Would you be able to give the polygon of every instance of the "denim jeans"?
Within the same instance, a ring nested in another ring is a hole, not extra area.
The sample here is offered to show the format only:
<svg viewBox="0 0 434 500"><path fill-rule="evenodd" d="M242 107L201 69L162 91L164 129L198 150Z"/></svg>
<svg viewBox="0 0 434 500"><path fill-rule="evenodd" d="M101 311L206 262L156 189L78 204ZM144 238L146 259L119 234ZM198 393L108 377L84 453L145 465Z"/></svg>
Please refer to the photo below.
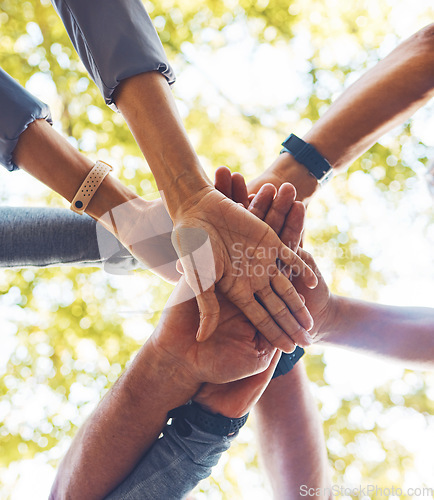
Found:
<svg viewBox="0 0 434 500"><path fill-rule="evenodd" d="M203 479L209 476L214 465L216 465L222 453L228 449L238 433L228 437L217 436L203 431L191 423L192 431L191 435L187 437L178 435L174 427L170 424L164 429L163 436L153 446L128 477L114 490L107 496L105 500L179 500L183 498Z"/></svg>

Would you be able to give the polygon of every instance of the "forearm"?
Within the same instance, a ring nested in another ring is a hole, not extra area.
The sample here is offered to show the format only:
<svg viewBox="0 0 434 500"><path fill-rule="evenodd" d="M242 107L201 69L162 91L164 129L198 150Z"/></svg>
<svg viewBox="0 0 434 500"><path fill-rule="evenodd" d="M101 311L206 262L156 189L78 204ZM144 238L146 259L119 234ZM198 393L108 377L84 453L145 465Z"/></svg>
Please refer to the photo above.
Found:
<svg viewBox="0 0 434 500"><path fill-rule="evenodd" d="M370 147L385 133L408 118L434 95L434 23L406 40L350 87L330 108L305 137L307 141L315 145L337 170L345 167ZM324 130L329 131L325 135Z"/></svg>
<svg viewBox="0 0 434 500"><path fill-rule="evenodd" d="M121 483L157 439L167 420L167 414L170 409L186 403L200 387L196 382L192 382L176 364L163 361L156 353L152 343L148 341L138 354L129 368L106 396L76 436L71 447L61 464L51 494L51 499L100 499Z"/></svg>
<svg viewBox="0 0 434 500"><path fill-rule="evenodd" d="M209 476L213 466L217 464L223 452L227 450L235 436L226 437L209 434L190 424L193 432L188 436L180 436L172 424L165 428L163 437L156 442L146 456L142 458L131 474L114 490L108 496L105 500L114 500L128 496L129 499L146 500L178 500L185 497L199 482Z"/></svg>
<svg viewBox="0 0 434 500"><path fill-rule="evenodd" d="M81 185L93 166L93 161L83 155L58 133L44 120L35 120L21 135L13 154L15 164L36 178L71 202ZM92 218L98 219L115 207L129 200L139 200L138 196L128 189L112 176L108 175L97 190L89 204L86 211Z"/></svg>
<svg viewBox="0 0 434 500"><path fill-rule="evenodd" d="M332 296L333 305L331 318L324 327L324 332L320 332L322 338L321 342L355 349L388 358L398 359L418 368L427 369L434 369L434 308L408 307L397 307L364 302L343 297Z"/></svg>
<svg viewBox="0 0 434 500"><path fill-rule="evenodd" d="M352 85L333 103L328 111L316 122L314 126L302 139L310 143L332 164L334 170L339 171L347 166L373 145L382 135L407 119L434 95L434 23L417 33L401 44L391 53ZM278 182L291 181L297 188L299 199L309 198L318 189L318 185L304 166L295 161L291 155L284 153L277 159L263 177L265 182L267 175L275 178Z"/></svg>
<svg viewBox="0 0 434 500"><path fill-rule="evenodd" d="M134 76L121 82L116 91L115 96L116 105L122 113L138 144L145 156L156 180L158 186L165 196L169 212L172 217L176 216L178 209L194 194L213 187L202 168L198 158L188 138L175 104L170 88L163 76L157 72L150 72Z"/></svg>
<svg viewBox="0 0 434 500"><path fill-rule="evenodd" d="M326 449L321 422L316 404L310 392L309 384L303 364L299 362L290 372L271 381L255 408L256 426L262 461L265 467L273 489L275 499L300 498L301 487L305 486L323 491L331 487ZM329 495L317 497L323 500L330 499Z"/></svg>

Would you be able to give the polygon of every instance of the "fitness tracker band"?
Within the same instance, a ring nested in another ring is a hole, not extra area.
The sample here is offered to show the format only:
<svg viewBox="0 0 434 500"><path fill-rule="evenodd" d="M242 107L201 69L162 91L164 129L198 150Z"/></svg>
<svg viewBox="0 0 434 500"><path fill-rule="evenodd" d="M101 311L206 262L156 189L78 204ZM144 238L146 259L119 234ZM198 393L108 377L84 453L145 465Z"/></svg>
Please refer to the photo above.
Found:
<svg viewBox="0 0 434 500"><path fill-rule="evenodd" d="M103 181L106 176L112 169L112 167L103 161L97 161L81 185L71 203L70 209L78 214L82 215L86 209L93 196Z"/></svg>
<svg viewBox="0 0 434 500"><path fill-rule="evenodd" d="M305 166L309 170L310 174L316 178L320 185L324 184L332 177L333 169L331 165L311 144L307 143L292 133L282 144L283 147L279 154L281 154L285 152L290 153L297 161Z"/></svg>
<svg viewBox="0 0 434 500"><path fill-rule="evenodd" d="M295 350L291 353L282 353L281 357L275 369L272 379L285 374L292 370L292 369L299 360L305 353L304 349L298 346L297 346Z"/></svg>
<svg viewBox="0 0 434 500"><path fill-rule="evenodd" d="M198 427L202 430L209 433L220 436L228 436L234 434L244 425L249 415L247 414L239 418L232 418L226 417L218 413L216 414L207 411L199 404L191 400L190 402L182 406L175 408L168 413L168 417L172 419L172 423L180 436L189 436L192 431L190 423Z"/></svg>

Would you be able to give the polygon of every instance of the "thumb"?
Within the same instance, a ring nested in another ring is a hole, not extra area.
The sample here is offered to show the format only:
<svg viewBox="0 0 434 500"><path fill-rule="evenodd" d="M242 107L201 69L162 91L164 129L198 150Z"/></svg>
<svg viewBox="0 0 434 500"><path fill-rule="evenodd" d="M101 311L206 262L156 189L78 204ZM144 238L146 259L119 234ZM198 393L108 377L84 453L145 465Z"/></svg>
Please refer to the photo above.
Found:
<svg viewBox="0 0 434 500"><path fill-rule="evenodd" d="M196 339L198 342L202 342L206 340L210 337L217 327L220 314L220 308L215 292L215 288L214 285L196 296L199 310L200 322L198 331L196 335Z"/></svg>

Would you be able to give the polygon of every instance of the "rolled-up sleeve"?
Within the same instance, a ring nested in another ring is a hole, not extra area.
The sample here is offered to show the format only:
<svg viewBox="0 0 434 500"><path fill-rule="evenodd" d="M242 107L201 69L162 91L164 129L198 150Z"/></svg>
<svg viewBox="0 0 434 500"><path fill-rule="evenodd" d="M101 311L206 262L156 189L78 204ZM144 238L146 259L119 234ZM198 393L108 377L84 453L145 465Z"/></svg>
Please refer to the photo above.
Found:
<svg viewBox="0 0 434 500"><path fill-rule="evenodd" d="M0 67L0 163L11 171L18 169L18 167L13 161L13 152L17 144L20 135L35 119L45 119L51 123L51 116L49 107L26 90Z"/></svg>
<svg viewBox="0 0 434 500"><path fill-rule="evenodd" d="M89 74L99 88L107 104L115 108L113 97L114 92L119 82L129 77L142 73L152 71L160 71L171 85L175 80L175 75L167 60L163 47L155 29L141 1L137 0L51 0L64 24L71 40Z"/></svg>

